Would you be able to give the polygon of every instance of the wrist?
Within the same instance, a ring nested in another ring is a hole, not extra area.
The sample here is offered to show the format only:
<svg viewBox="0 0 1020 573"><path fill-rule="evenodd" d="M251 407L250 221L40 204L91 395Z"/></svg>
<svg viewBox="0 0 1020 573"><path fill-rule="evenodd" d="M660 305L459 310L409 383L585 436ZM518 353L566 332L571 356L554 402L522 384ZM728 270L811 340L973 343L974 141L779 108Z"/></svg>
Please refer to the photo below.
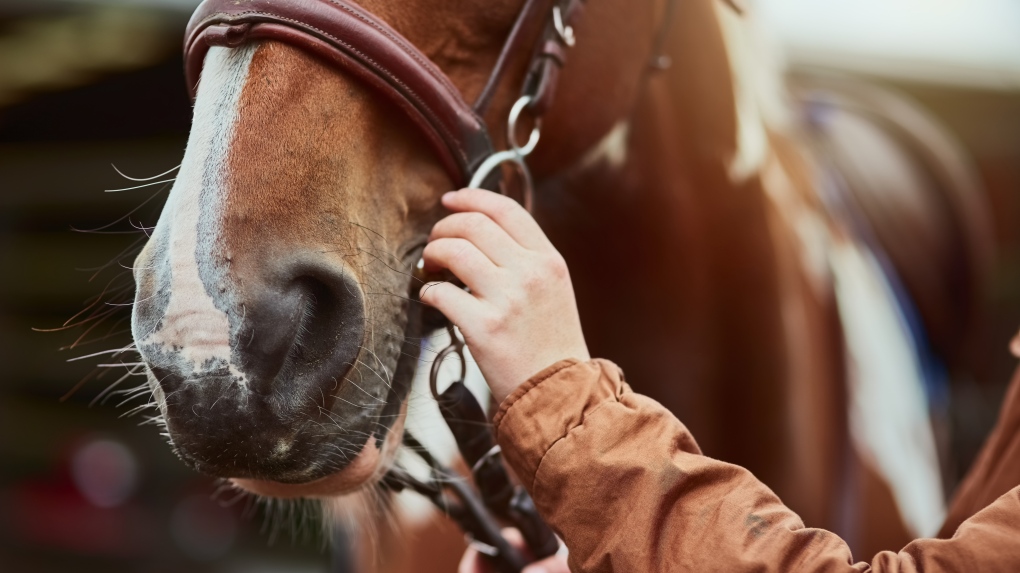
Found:
<svg viewBox="0 0 1020 573"><path fill-rule="evenodd" d="M514 368L508 368L500 375L486 376L494 399L496 404L500 404L521 387L525 385L529 385L537 379L543 379L566 366L591 360L590 356L586 348L570 353L563 353L541 359L519 364Z"/></svg>

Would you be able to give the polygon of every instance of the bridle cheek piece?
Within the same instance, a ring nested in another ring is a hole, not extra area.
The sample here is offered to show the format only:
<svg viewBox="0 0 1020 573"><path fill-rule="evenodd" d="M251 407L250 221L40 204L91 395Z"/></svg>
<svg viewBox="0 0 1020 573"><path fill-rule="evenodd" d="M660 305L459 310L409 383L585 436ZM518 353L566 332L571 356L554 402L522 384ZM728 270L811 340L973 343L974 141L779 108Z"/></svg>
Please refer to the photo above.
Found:
<svg viewBox="0 0 1020 573"><path fill-rule="evenodd" d="M186 80L194 99L206 54L212 46L237 47L254 40L282 41L314 55L373 89L406 115L424 137L455 185L502 191L502 165L510 164L519 170L523 186L522 201L530 211L534 183L525 161L538 144L542 117L551 106L567 52L576 42L573 25L583 10L583 0L526 0L514 24L486 84L475 103L470 106L446 75L426 56L383 21L356 4L345 0L205 0L196 10L187 27L184 47ZM456 521L501 573L518 573L529 562L503 538L495 516L518 527L535 559L547 557L559 549L556 537L540 517L526 490L510 481L482 407L463 383L464 374L440 394L437 385L442 360L457 354L464 365L463 343L452 326L447 324L452 342L435 360L430 377L432 391L479 488L478 494L435 460L406 432L404 441L430 466L431 478L425 483L394 467L382 482L395 490L410 488L428 497ZM497 152L483 118L514 59L530 46L531 58L520 93L507 118L507 148ZM526 111L533 123L527 142L517 142L518 125Z"/></svg>

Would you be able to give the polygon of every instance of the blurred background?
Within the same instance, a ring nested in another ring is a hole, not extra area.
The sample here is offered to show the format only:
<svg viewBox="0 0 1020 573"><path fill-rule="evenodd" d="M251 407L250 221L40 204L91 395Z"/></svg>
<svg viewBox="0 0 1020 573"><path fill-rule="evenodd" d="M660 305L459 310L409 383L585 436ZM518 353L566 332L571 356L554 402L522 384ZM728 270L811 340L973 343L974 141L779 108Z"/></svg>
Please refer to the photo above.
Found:
<svg viewBox="0 0 1020 573"><path fill-rule="evenodd" d="M120 417L139 401L116 407L132 395L114 395L93 404L102 390L131 367L103 369L103 380L93 381L96 360L66 360L128 344L126 312L109 316L72 349L84 329L53 333L34 330L59 328L105 289L131 288L124 253L140 239L138 228L154 225L169 185L163 183L131 191L104 193L140 184L124 177L149 178L179 165L190 124L190 105L184 88L180 47L183 29L196 0L0 0L0 350L0 571L329 571L330 556L317 535L273 534L262 509L213 498L216 484L191 472L173 456L154 427L137 427L141 419ZM836 74L863 79L906 94L942 121L971 154L993 203L998 257L990 290L984 294L982 325L968 367L955 373L950 409L956 475L962 475L990 428L1015 361L1005 349L1020 323L1020 1L1003 0L761 0L756 3L766 30L781 48L792 80ZM82 380L82 388L62 400Z"/></svg>

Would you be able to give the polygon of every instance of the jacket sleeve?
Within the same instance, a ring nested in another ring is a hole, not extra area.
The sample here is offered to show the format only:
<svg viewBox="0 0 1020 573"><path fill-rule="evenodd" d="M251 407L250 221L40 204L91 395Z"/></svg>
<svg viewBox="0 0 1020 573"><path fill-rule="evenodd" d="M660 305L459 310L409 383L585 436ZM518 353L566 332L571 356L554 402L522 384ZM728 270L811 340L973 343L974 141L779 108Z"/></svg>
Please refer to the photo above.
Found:
<svg viewBox="0 0 1020 573"><path fill-rule="evenodd" d="M1018 370L1005 396L997 423L967 475L957 489L939 536L947 537L953 534L962 522L1020 483L1020 370Z"/></svg>
<svg viewBox="0 0 1020 573"><path fill-rule="evenodd" d="M616 365L600 360L588 362L562 361L530 379L503 402L495 419L497 436L506 460L529 489L540 511L569 547L571 571L580 572L726 571L782 572L795 571L853 572L1020 571L1020 488L1014 488L962 524L950 540L917 539L899 552L882 552L870 562L855 563L846 544L836 534L808 527L767 488L745 469L703 456L690 433L673 415L655 401L630 391Z"/></svg>

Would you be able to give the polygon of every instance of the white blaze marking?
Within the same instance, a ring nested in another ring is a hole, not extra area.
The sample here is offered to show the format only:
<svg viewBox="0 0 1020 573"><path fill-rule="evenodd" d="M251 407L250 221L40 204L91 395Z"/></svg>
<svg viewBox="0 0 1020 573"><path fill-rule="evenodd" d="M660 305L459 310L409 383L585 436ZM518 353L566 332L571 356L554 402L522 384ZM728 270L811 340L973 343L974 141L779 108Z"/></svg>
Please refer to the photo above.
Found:
<svg viewBox="0 0 1020 573"><path fill-rule="evenodd" d="M171 279L169 301L160 328L141 341L140 345L162 345L166 350L177 349L197 373L205 366L230 364L230 329L227 314L218 308L200 276L199 263L211 264L216 233L198 228L202 211L219 213L222 207L222 194L228 149L238 117L238 105L255 49L253 45L244 49L211 48L207 56L195 106L193 126L181 168L156 228L153 240L159 240L161 234L167 234L167 258ZM202 201L203 189L212 191L213 200ZM231 364L231 373L243 380L243 375Z"/></svg>

